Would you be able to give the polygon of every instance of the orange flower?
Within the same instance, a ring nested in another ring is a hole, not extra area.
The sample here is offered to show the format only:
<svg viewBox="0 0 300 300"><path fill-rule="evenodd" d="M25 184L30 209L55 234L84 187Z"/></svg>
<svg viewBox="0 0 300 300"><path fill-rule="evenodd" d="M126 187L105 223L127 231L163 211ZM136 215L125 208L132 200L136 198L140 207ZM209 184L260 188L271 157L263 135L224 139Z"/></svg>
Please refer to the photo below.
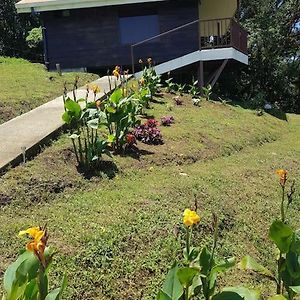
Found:
<svg viewBox="0 0 300 300"><path fill-rule="evenodd" d="M26 245L26 249L29 251L34 252L34 253L39 260L45 269L46 267L46 263L44 253L46 246L48 238L47 230L40 227L33 227L26 230L20 231L19 236L28 235L31 239Z"/></svg>
<svg viewBox="0 0 300 300"><path fill-rule="evenodd" d="M277 171L276 169L276 173L280 178L280 184L283 188L285 186L287 179L287 174L288 174L287 170L282 169L278 169Z"/></svg>

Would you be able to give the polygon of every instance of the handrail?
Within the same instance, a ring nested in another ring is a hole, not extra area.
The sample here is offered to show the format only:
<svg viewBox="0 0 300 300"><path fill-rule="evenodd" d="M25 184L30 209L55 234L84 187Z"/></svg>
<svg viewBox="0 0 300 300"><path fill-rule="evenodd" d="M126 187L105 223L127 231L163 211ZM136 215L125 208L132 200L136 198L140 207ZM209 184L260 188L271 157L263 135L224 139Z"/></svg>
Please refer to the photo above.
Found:
<svg viewBox="0 0 300 300"><path fill-rule="evenodd" d="M198 32L198 43L195 49L202 50L200 49L227 47L233 47L242 52L247 53L247 36L248 32L233 18L220 18L218 19L196 20L174 28L139 42L132 45L131 46L132 72L135 73L135 65L134 48L141 45L146 44L146 43L188 27L195 24L199 23ZM195 37L191 42L191 46L196 40L196 35ZM219 33L215 34L216 30Z"/></svg>
<svg viewBox="0 0 300 300"><path fill-rule="evenodd" d="M189 26L198 22L200 21L198 20L194 20L196 21L193 21L189 23L187 23L183 25L176 27L170 30L157 35L150 38L144 40L135 44L131 45L131 47L134 47L144 43L152 40L157 38L168 34L174 32L178 30Z"/></svg>

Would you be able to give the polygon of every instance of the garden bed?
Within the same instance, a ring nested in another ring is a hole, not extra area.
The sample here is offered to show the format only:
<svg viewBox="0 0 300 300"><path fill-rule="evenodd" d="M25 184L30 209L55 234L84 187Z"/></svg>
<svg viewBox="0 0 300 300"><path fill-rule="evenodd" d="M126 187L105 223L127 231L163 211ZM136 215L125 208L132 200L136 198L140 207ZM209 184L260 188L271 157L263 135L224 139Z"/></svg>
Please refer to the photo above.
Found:
<svg viewBox="0 0 300 300"><path fill-rule="evenodd" d="M202 101L201 107L195 107L190 96L183 95L183 105L174 105L173 94L163 93L146 112L156 118L172 115L176 121L169 127L160 127L164 141L164 145L146 145L139 142L136 147L140 150L131 155L114 155L113 160L115 168L104 168L100 175L87 178L78 172L74 152L67 134L62 136L33 160L10 171L0 178L0 200L2 212L0 216L0 269L2 273L16 256L16 250L24 245L16 235L19 230L32 225L47 224L50 235L49 243L58 249L51 276L56 287L64 271L70 276L65 299L154 299L172 261L181 254L180 240L174 236L175 228L181 224L183 210L198 200L201 217L200 227L195 231L196 241L201 245L211 241L210 217L212 210L220 216L220 244L217 250L218 255L242 257L248 253L267 265L273 261L273 248L266 231L272 220L279 214L277 202L280 191L273 170L282 167L287 168L291 177L300 177L298 165L300 157L299 149L300 117L289 114L289 122L282 121L266 114L259 118L253 111L216 102ZM233 285L248 285L262 288L265 296L273 286L258 277L251 277L246 273L235 269L222 278L222 283ZM299 226L297 212L300 206L297 202L291 211L291 223ZM112 160L104 156L107 161Z"/></svg>

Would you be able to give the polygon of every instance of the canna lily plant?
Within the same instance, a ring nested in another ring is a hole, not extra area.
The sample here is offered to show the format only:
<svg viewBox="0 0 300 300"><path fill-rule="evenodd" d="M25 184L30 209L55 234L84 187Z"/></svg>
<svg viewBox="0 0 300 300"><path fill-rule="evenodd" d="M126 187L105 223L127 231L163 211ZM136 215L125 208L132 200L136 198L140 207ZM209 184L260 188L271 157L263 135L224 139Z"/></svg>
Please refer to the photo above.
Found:
<svg viewBox="0 0 300 300"><path fill-rule="evenodd" d="M205 247L201 249L192 245L192 234L194 229L200 221L200 217L195 210L185 209L183 216L183 222L185 230L185 244L183 252L183 261L174 263L172 268L168 273L162 288L157 295L157 300L189 300L194 299L217 300L254 300L259 299L259 292L242 287L229 287L217 292L216 287L217 279L218 275L235 266L235 258L228 258L220 260L216 257L215 253L217 245L218 233L218 220L217 216L213 214L212 226L214 231L213 238L213 244L211 248Z"/></svg>
<svg viewBox="0 0 300 300"><path fill-rule="evenodd" d="M288 190L287 191L288 175L287 170L280 169L275 172L279 177L279 185L281 190L280 213L280 219L273 221L269 230L269 238L273 241L277 248L279 254L276 260L277 274L274 273L258 263L252 257L247 256L243 258L239 265L241 269L254 271L268 278L276 283L276 296L270 298L270 300L283 300L285 299L292 300L300 295L300 229L295 230L287 223L287 216L290 205L293 203L294 197L296 190L295 185L295 181L292 182Z"/></svg>
<svg viewBox="0 0 300 300"><path fill-rule="evenodd" d="M67 284L65 275L61 287L49 292L49 277L48 275L54 253L47 245L48 239L48 233L46 227L33 227L19 232L19 236L28 236L29 240L26 245L26 250L21 253L15 262L14 262L9 266L4 275L4 291L3 300L59 300Z"/></svg>

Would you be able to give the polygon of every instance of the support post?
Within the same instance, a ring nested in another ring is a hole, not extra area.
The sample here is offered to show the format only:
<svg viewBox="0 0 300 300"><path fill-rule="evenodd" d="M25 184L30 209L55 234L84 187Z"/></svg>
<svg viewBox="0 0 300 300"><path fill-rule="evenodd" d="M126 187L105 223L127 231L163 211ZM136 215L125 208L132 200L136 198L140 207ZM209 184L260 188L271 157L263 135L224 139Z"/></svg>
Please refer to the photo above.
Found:
<svg viewBox="0 0 300 300"><path fill-rule="evenodd" d="M134 57L134 53L133 44L131 47L131 55L132 69L132 74L134 75L135 74L135 70Z"/></svg>
<svg viewBox="0 0 300 300"><path fill-rule="evenodd" d="M203 61L199 61L198 72L198 85L201 90L202 93L202 89L204 85L204 74Z"/></svg>

